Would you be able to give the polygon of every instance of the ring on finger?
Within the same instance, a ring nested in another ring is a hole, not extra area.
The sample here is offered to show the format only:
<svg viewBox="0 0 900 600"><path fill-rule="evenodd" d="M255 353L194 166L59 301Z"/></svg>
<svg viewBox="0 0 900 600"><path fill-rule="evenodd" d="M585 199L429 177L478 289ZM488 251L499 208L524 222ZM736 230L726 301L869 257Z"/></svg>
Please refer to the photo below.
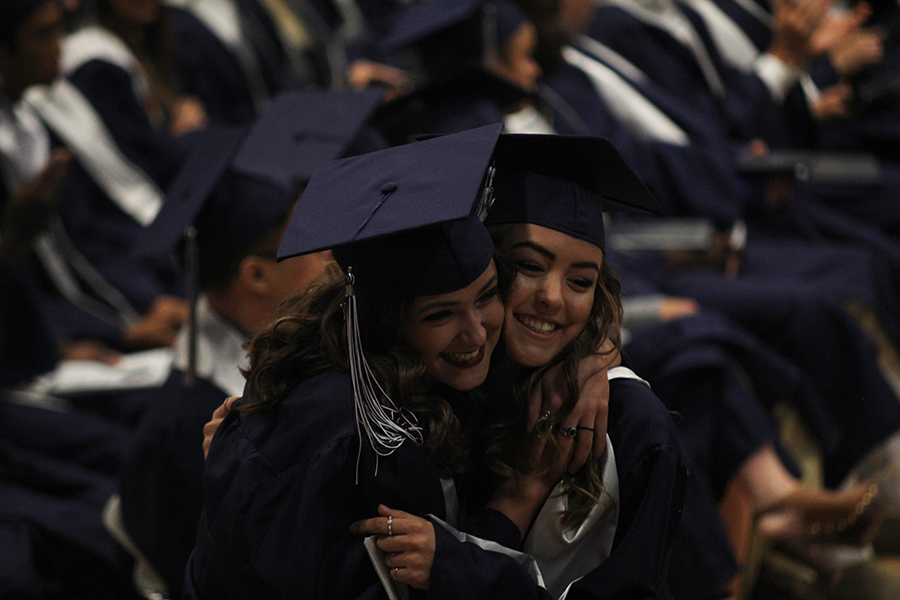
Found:
<svg viewBox="0 0 900 600"><path fill-rule="evenodd" d="M547 432L549 428L548 424L551 417L551 411L546 411L542 413L535 426L535 435L540 438Z"/></svg>
<svg viewBox="0 0 900 600"><path fill-rule="evenodd" d="M593 432L596 430L592 427L584 426L577 426L576 430L585 430Z"/></svg>
<svg viewBox="0 0 900 600"><path fill-rule="evenodd" d="M399 570L399 568L398 567L394 567L391 571L392 578L395 580L397 580L397 574Z"/></svg>
<svg viewBox="0 0 900 600"><path fill-rule="evenodd" d="M393 535L392 526L393 516L388 516L387 521L388 535L391 536Z"/></svg>
<svg viewBox="0 0 900 600"><path fill-rule="evenodd" d="M570 427L560 426L558 430L561 434L566 436L570 438L575 438L577 434L578 429L575 427Z"/></svg>

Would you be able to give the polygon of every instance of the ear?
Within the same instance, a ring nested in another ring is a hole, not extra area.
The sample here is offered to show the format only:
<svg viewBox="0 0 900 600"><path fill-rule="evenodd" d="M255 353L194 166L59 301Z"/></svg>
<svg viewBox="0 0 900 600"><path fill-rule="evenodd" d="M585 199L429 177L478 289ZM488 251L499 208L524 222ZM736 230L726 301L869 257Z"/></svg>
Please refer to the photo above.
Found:
<svg viewBox="0 0 900 600"><path fill-rule="evenodd" d="M274 262L254 255L251 255L246 257L241 261L237 278L243 288L258 294L265 294L269 291L274 273Z"/></svg>

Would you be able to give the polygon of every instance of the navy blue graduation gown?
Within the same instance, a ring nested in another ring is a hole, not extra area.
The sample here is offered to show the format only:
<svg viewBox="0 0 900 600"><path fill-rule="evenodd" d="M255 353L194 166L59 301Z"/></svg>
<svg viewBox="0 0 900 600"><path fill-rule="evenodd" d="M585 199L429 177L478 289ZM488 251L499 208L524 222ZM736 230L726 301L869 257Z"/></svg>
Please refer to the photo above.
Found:
<svg viewBox="0 0 900 600"><path fill-rule="evenodd" d="M268 101L279 92L301 87L300 74L293 73L271 17L257 0L235 0L244 15L252 15L258 36L248 42L256 62L264 97L255 101L243 69L237 57L208 26L191 12L177 7L169 8L177 45L176 60L182 91L200 100L211 123L235 125L248 123L259 114L263 106L256 106L259 100Z"/></svg>
<svg viewBox="0 0 900 600"><path fill-rule="evenodd" d="M589 599L612 598L671 598L667 582L670 554L682 514L687 476L672 420L660 401L644 383L633 379L610 379L608 434L614 447L619 481L619 516L611 553L604 562L577 582L570 590L567 598Z"/></svg>
<svg viewBox="0 0 900 600"><path fill-rule="evenodd" d="M350 523L376 515L380 503L421 516L432 514L445 519L444 498L438 472L420 447L407 441L391 455L377 461L366 440L360 448L348 375L328 371L300 383L274 411L243 415L234 410L222 424L213 441L204 476L204 508L199 522L197 542L186 570L185 598L386 598L359 536L349 534ZM512 558L457 541L436 525L437 548L429 598L536 598L546 595ZM502 526L489 528L505 546L521 545L516 527L496 513L490 521L499 521Z"/></svg>
<svg viewBox="0 0 900 600"><path fill-rule="evenodd" d="M25 416L23 407L5 406L6 399L0 397L2 404L0 435L0 545L3 549L4 560L0 561L0 597L76 597L84 594L96 598L129 598L129 577L130 560L101 523L102 508L116 487L114 476L86 467L108 467L111 456L99 457L116 438L110 433L107 440L94 438L94 432L83 429L87 416L35 409ZM115 452L120 456L123 448L119 447Z"/></svg>
<svg viewBox="0 0 900 600"><path fill-rule="evenodd" d="M566 126L575 119L553 121L559 133L602 136L609 139L669 214L688 214L710 216L722 223L729 223L742 216L762 195L762 184L740 178L733 170L734 145L700 114L683 105L682 101L651 81L639 83L630 80L612 65L600 62L616 72L637 91L669 117L691 137L691 143L686 147L638 137L619 122L583 72L571 65L563 64L546 75L542 81L572 109L584 125L582 132Z"/></svg>
<svg viewBox="0 0 900 600"><path fill-rule="evenodd" d="M776 449L789 470L799 475L798 469L780 443L775 423L768 410L769 404L781 401L798 402L798 398L809 392L800 370L782 359L731 321L715 313L704 311L699 314L649 327L635 332L625 350L629 359L649 381L660 398L673 413L689 472L684 514L674 546L669 580L674 596L683 599L717 598L739 570L717 508L727 486L747 459L768 443Z"/></svg>
<svg viewBox="0 0 900 600"><path fill-rule="evenodd" d="M841 301L854 298L871 304L874 292L867 268L870 255L856 249L821 244L810 248L796 242L752 242L744 254L740 276L732 279L715 270L697 269L667 272L653 257L645 256L627 267L622 261L630 259L620 256L615 269L640 269L646 274L656 272L658 288L666 294L696 298L703 306L727 315L802 370L813 393L798 396L798 408L824 450L825 485L836 486L860 458L900 427L900 404L878 367L875 345L840 305Z"/></svg>
<svg viewBox="0 0 900 600"><path fill-rule="evenodd" d="M154 392L146 414L134 435L134 440L126 456L119 479L119 491L123 522L129 536L175 595L183 588L185 567L196 539L197 523L203 504L202 484L204 464L202 445L204 425L228 395L212 382L198 378L192 387L185 385L183 372L174 368L164 386Z"/></svg>
<svg viewBox="0 0 900 600"><path fill-rule="evenodd" d="M57 351L54 340L37 307L31 290L21 275L0 258L0 387L13 385L24 382L38 375L50 371L57 365Z"/></svg>
<svg viewBox="0 0 900 600"><path fill-rule="evenodd" d="M61 189L60 214L67 232L79 250L111 284L124 294L139 312L145 311L159 294L180 294L181 284L168 256L159 256L142 262L126 261L122 258L133 254L133 244L143 227L118 207L102 190L76 159L72 161L68 175ZM179 169L185 154L183 143L151 123L145 108L135 94L129 74L119 66L102 60L89 60L67 77L89 101L109 131L122 154L137 167L161 190L165 190Z"/></svg>
<svg viewBox="0 0 900 600"><path fill-rule="evenodd" d="M793 107L777 104L763 81L753 73L744 73L725 64L718 52L702 20L694 11L678 2L677 7L693 26L703 43L715 69L724 83L724 96L719 98L711 91L693 54L666 31L642 21L620 7L609 5L599 7L587 31L588 35L607 45L627 58L658 84L664 86L709 118L715 118L722 129L738 140L764 139L771 147L796 146L800 140L791 139L789 123L808 120L808 114L794 115Z"/></svg>

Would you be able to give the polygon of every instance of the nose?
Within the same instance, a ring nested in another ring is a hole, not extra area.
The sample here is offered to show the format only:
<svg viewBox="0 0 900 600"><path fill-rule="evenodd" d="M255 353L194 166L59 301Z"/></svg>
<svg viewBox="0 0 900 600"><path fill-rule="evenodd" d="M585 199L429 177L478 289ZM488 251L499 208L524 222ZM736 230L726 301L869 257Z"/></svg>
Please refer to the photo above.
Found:
<svg viewBox="0 0 900 600"><path fill-rule="evenodd" d="M479 347L485 344L487 339L487 332L481 312L473 309L469 311L464 321L463 326L460 332L460 337L468 344Z"/></svg>
<svg viewBox="0 0 900 600"><path fill-rule="evenodd" d="M555 278L551 277L546 277L541 283L536 295L536 299L539 307L543 307L549 310L557 310L562 304L562 283Z"/></svg>

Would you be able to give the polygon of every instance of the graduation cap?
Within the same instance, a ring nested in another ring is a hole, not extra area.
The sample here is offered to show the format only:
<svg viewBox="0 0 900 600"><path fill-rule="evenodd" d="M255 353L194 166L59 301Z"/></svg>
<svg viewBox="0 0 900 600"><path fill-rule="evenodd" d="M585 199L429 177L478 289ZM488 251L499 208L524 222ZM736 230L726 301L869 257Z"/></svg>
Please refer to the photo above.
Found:
<svg viewBox="0 0 900 600"><path fill-rule="evenodd" d="M366 431L375 453L382 456L392 453L407 438L421 443L421 433L413 418L395 406L368 367L360 335L357 308L357 295L377 294L397 299L446 293L464 288L480 277L492 259L493 245L484 226L476 217L483 195L485 179L501 126L494 125L332 162L313 175L293 215L277 255L281 258L330 249L345 273L346 293L344 307L348 340L348 353L358 426Z"/></svg>
<svg viewBox="0 0 900 600"><path fill-rule="evenodd" d="M298 181L305 182L323 163L349 154L362 129L382 100L383 93L378 90L361 91L309 91L286 93L275 98L266 111L252 126L234 160L234 165L237 169L265 176L287 187L295 187Z"/></svg>
<svg viewBox="0 0 900 600"><path fill-rule="evenodd" d="M391 52L406 48L415 48L421 56L426 71L434 78L439 78L474 62L481 62L525 23L527 18L515 5L507 0L425 0L409 7L397 17L392 28L380 43L384 51Z"/></svg>
<svg viewBox="0 0 900 600"><path fill-rule="evenodd" d="M662 209L656 200L630 168L612 144L606 139L594 137L528 134L504 134L498 142L494 163L496 170L492 183L494 202L485 221L487 225L530 223L547 227L590 242L604 249L603 215L604 211L627 210L660 213Z"/></svg>
<svg viewBox="0 0 900 600"><path fill-rule="evenodd" d="M10 42L14 36L17 29L35 12L52 0L3 0L0 3L0 42L5 44Z"/></svg>
<svg viewBox="0 0 900 600"><path fill-rule="evenodd" d="M444 225L448 222L464 220L475 214L492 154L502 126L498 124L332 162L312 177L295 211L278 252L279 259L330 249L345 271L351 268L359 289L401 297L434 295L461 289L476 279L485 269L493 253L489 243L476 238L456 240L452 235L461 235L468 225ZM470 227L475 233L481 229L480 225Z"/></svg>
<svg viewBox="0 0 900 600"><path fill-rule="evenodd" d="M440 106L449 102L456 106L456 101L460 96L469 93L493 102L500 108L514 106L529 97L530 93L511 81L482 66L476 66L449 77L424 85L409 93L385 103L377 108L371 118L371 122L392 139L408 141L423 133L433 133L438 130L433 123L432 112L435 106Z"/></svg>

